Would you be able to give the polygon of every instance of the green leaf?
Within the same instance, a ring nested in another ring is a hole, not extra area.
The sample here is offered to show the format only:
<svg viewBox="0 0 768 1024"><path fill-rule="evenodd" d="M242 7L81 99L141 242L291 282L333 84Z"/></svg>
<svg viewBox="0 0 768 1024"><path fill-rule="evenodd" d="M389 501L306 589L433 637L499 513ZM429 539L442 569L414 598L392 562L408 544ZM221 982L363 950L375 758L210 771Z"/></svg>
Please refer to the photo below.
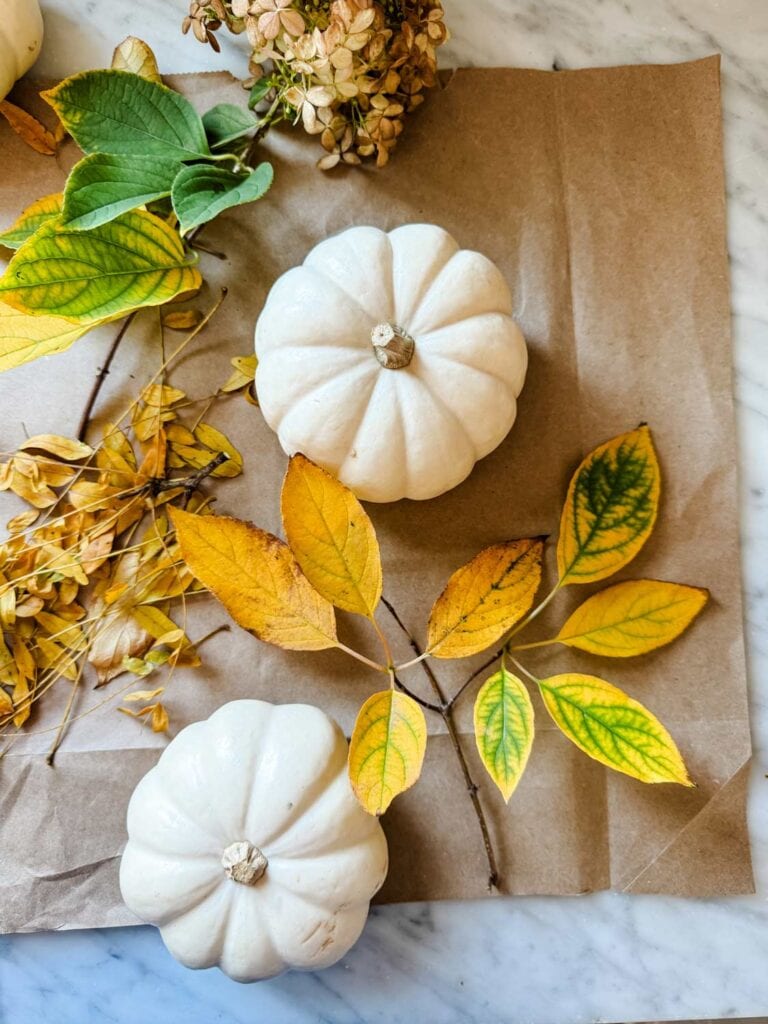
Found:
<svg viewBox="0 0 768 1024"><path fill-rule="evenodd" d="M51 355L66 350L88 330L92 325L77 325L58 317L48 316L32 316L0 303L0 372L13 368L45 355Z"/></svg>
<svg viewBox="0 0 768 1024"><path fill-rule="evenodd" d="M479 690L474 707L474 725L477 748L484 766L508 803L523 774L531 751L534 734L534 711L528 691L523 681L503 668L489 678Z"/></svg>
<svg viewBox="0 0 768 1024"><path fill-rule="evenodd" d="M123 213L169 195L174 178L179 169L179 161L151 156L128 155L115 155L96 153L85 157L72 170L65 186L63 213L63 222L67 228L91 229L107 222Z"/></svg>
<svg viewBox="0 0 768 1024"><path fill-rule="evenodd" d="M634 580L616 584L590 597L573 612L555 638L557 642L599 655L613 657L633 657L647 653L673 641L683 632L704 607L709 595L706 589L668 582L651 580Z"/></svg>
<svg viewBox="0 0 768 1024"><path fill-rule="evenodd" d="M162 304L185 292L198 290L202 282L199 272L193 267L178 234L160 219L144 211L133 211L90 231L64 229L56 223L45 224L14 256L0 282L0 299L22 312L60 316L77 323L90 324L142 306Z"/></svg>
<svg viewBox="0 0 768 1024"><path fill-rule="evenodd" d="M594 676L576 673L567 673L538 681L546 707L556 724L573 743L595 760L611 768L647 783L675 782L685 786L693 786L675 743L663 725L642 705L614 686Z"/></svg>
<svg viewBox="0 0 768 1024"><path fill-rule="evenodd" d="M256 200L265 194L272 182L273 172L271 164L264 162L248 175L238 175L222 168L208 165L196 165L182 168L173 184L172 199L174 210L178 218L182 233L186 234L195 227L209 221L227 209Z"/></svg>
<svg viewBox="0 0 768 1024"><path fill-rule="evenodd" d="M214 149L221 147L246 135L256 127L256 122L253 116L246 110L233 104L223 103L215 106L203 115L202 120L210 146Z"/></svg>
<svg viewBox="0 0 768 1024"><path fill-rule="evenodd" d="M264 77L255 82L249 93L248 107L252 110L256 107L261 100L265 97L272 87L268 79Z"/></svg>
<svg viewBox="0 0 768 1024"><path fill-rule="evenodd" d="M85 153L138 154L182 161L204 158L210 154L201 118L185 98L163 85L126 71L110 69L84 72L68 78L41 96L54 108L65 127Z"/></svg>
<svg viewBox="0 0 768 1024"><path fill-rule="evenodd" d="M57 219L61 215L63 198L62 194L58 193L41 198L25 209L15 223L8 229L0 235L0 244L10 249L17 250L40 227L46 222Z"/></svg>
<svg viewBox="0 0 768 1024"><path fill-rule="evenodd" d="M561 520L557 553L560 581L564 584L595 582L613 574L633 559L651 534L657 515L660 491L660 471L648 427L643 425L637 429L619 436L598 447L584 459L571 480Z"/></svg>

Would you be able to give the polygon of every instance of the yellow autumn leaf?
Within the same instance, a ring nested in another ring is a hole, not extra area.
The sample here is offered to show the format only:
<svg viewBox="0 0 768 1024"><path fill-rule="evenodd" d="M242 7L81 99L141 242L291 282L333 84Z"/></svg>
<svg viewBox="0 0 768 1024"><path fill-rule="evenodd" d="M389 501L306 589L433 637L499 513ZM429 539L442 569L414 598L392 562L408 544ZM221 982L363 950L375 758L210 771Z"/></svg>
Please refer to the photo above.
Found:
<svg viewBox="0 0 768 1024"><path fill-rule="evenodd" d="M182 557L195 577L219 599L236 622L264 641L290 650L321 650L337 646L335 618L332 605L312 588L287 545L278 538L248 523L228 517L196 515L171 507L169 513L175 529Z"/></svg>
<svg viewBox="0 0 768 1024"><path fill-rule="evenodd" d="M64 351L95 325L76 325L60 317L44 315L40 316L31 316L12 308L4 303L0 303L0 373L43 356L55 354Z"/></svg>
<svg viewBox="0 0 768 1024"><path fill-rule="evenodd" d="M706 589L668 582L651 580L637 580L618 583L590 597L572 613L555 638L560 643L596 654L612 657L632 657L646 653L669 643L680 635L700 612L708 600L709 593Z"/></svg>
<svg viewBox="0 0 768 1024"><path fill-rule="evenodd" d="M529 611L541 581L543 540L536 538L505 542L485 549L452 575L445 589L432 607L428 625L427 650L437 658L456 658L467 657L484 650L497 641Z"/></svg>
<svg viewBox="0 0 768 1024"><path fill-rule="evenodd" d="M154 53L146 42L134 36L128 36L115 48L111 65L112 69L121 70L133 73L155 83L162 84L161 78Z"/></svg>
<svg viewBox="0 0 768 1024"><path fill-rule="evenodd" d="M94 453L90 445L80 441L53 434L34 435L19 446L19 450L39 450L55 456L66 461L76 461L89 457Z"/></svg>
<svg viewBox="0 0 768 1024"><path fill-rule="evenodd" d="M189 330L199 325L202 321L203 315L200 310L192 309L169 312L163 313L162 322L163 326L169 329L181 331Z"/></svg>
<svg viewBox="0 0 768 1024"><path fill-rule="evenodd" d="M350 742L348 768L351 785L360 804L370 814L379 816L386 811L393 799L416 782L421 772L427 741L427 726L422 710L414 700L399 691L387 690L373 695L364 703L357 717Z"/></svg>
<svg viewBox="0 0 768 1024"><path fill-rule="evenodd" d="M372 619L382 592L382 571L379 548L373 525L359 501L350 490L321 468L300 454L291 458L282 488L281 505L283 525L289 545L304 573L316 590L337 607Z"/></svg>
<svg viewBox="0 0 768 1024"><path fill-rule="evenodd" d="M674 782L689 787L693 785L678 749L665 727L641 704L613 685L595 676L577 673L566 673L538 681L546 707L556 724L573 743L596 761L646 783Z"/></svg>
<svg viewBox="0 0 768 1024"><path fill-rule="evenodd" d="M479 754L485 768L508 803L525 770L532 747L534 735L534 711L528 691L523 681L502 667L482 685L477 695L474 708L474 731Z"/></svg>
<svg viewBox="0 0 768 1024"><path fill-rule="evenodd" d="M125 702L147 702L153 700L164 692L164 687L161 686L153 690L139 690L133 691L127 694L123 695L122 700Z"/></svg>
<svg viewBox="0 0 768 1024"><path fill-rule="evenodd" d="M250 388L253 384L257 366L257 357L254 355L235 357L230 360L233 370L232 374L220 389L223 393L229 393L245 388Z"/></svg>
<svg viewBox="0 0 768 1024"><path fill-rule="evenodd" d="M660 472L649 428L643 424L635 430L612 439L591 452L579 466L570 483L561 520L557 552L558 568L561 583L566 584L595 582L613 574L634 558L650 535L657 516L660 492Z"/></svg>
<svg viewBox="0 0 768 1024"><path fill-rule="evenodd" d="M170 634L180 632L175 623L155 605L137 605L132 612L133 616L142 628L156 641Z"/></svg>
<svg viewBox="0 0 768 1024"><path fill-rule="evenodd" d="M200 423L194 430L194 437L198 444L205 446L204 459L198 468L205 466L218 454L222 452L228 456L227 460L213 470L210 476L224 478L231 478L239 475L243 469L243 459L240 453L223 433L207 423Z"/></svg>

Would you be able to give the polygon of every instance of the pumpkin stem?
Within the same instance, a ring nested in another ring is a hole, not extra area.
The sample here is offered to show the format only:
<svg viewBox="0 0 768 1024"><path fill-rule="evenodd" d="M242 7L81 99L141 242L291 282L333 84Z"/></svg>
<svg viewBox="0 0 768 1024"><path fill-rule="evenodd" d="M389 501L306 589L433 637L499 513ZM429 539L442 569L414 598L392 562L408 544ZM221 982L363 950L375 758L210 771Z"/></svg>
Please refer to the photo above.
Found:
<svg viewBox="0 0 768 1024"><path fill-rule="evenodd" d="M400 327L387 322L383 322L375 326L371 333L371 340L376 358L383 367L389 369L399 369L408 366L413 357L415 349L414 339Z"/></svg>
<svg viewBox="0 0 768 1024"><path fill-rule="evenodd" d="M227 876L234 881L247 885L255 885L266 871L268 862L262 851L247 840L231 843L222 853L221 862Z"/></svg>

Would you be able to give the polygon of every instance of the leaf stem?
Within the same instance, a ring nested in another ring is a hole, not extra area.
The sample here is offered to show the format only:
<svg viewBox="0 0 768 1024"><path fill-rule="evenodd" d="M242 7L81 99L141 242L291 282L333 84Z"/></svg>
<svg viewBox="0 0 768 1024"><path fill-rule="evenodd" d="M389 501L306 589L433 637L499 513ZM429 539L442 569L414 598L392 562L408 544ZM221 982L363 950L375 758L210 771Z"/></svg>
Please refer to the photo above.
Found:
<svg viewBox="0 0 768 1024"><path fill-rule="evenodd" d="M386 674L388 670L387 666L382 665L370 659L358 652L336 640L336 648L342 651L360 662L377 671Z"/></svg>
<svg viewBox="0 0 768 1024"><path fill-rule="evenodd" d="M553 588L541 602L523 619L511 630L507 637L507 645L511 638L524 630L549 604L564 584L561 578Z"/></svg>
<svg viewBox="0 0 768 1024"><path fill-rule="evenodd" d="M382 646L384 653L388 669L394 672L395 668L391 650L388 640L380 625L375 618L375 614L371 614L370 620L374 630Z"/></svg>
<svg viewBox="0 0 768 1024"><path fill-rule="evenodd" d="M428 652L425 651L417 657L414 658L400 665L396 666L397 670L400 671L411 667L423 661L430 656Z"/></svg>
<svg viewBox="0 0 768 1024"><path fill-rule="evenodd" d="M524 644L515 645L508 648L508 651L521 651L534 649L552 645L558 642L555 638Z"/></svg>
<svg viewBox="0 0 768 1024"><path fill-rule="evenodd" d="M479 798L479 788L472 778L455 723L452 716L452 704L446 701L443 690L430 665L423 658L423 652L391 603L382 596L382 601L405 635L422 666L439 701L437 709L444 723L459 764L466 787L479 825L488 866L488 879L487 883L489 892L499 888L500 878L495 855L485 814Z"/></svg>
<svg viewBox="0 0 768 1024"><path fill-rule="evenodd" d="M509 655L510 660L520 672L524 675L538 687L542 685L540 680L529 671L510 653Z"/></svg>

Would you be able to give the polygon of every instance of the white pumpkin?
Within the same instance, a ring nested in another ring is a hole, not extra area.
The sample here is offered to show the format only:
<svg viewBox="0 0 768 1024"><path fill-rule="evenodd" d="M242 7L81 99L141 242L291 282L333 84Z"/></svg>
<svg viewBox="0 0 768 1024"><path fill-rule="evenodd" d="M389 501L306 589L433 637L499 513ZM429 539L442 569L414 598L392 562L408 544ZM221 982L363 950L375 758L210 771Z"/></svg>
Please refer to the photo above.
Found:
<svg viewBox="0 0 768 1024"><path fill-rule="evenodd" d="M410 224L386 233L374 227L354 227L318 244L300 265L281 276L271 289L256 327L257 391L264 416L288 455L300 452L330 471L365 500L384 502L407 497L427 500L448 490L467 478L475 462L497 447L512 427L528 364L524 337L513 320L510 291L497 267L482 254L461 249L451 235L435 225Z"/></svg>
<svg viewBox="0 0 768 1024"><path fill-rule="evenodd" d="M344 955L359 937L367 917L370 900L386 878L387 846L379 821L360 808L347 777L347 742L338 725L317 708L305 705L273 705L252 699L226 704L205 721L183 728L135 789L128 808L128 841L120 867L120 884L125 903L139 918L158 925L168 950L187 967L203 968L215 965L238 981L264 979L290 968L309 970L327 967Z"/></svg>
<svg viewBox="0 0 768 1024"><path fill-rule="evenodd" d="M3 0L0 4L0 100L5 98L17 80L29 70L37 59L41 48L43 35L43 20L38 0Z"/></svg>

